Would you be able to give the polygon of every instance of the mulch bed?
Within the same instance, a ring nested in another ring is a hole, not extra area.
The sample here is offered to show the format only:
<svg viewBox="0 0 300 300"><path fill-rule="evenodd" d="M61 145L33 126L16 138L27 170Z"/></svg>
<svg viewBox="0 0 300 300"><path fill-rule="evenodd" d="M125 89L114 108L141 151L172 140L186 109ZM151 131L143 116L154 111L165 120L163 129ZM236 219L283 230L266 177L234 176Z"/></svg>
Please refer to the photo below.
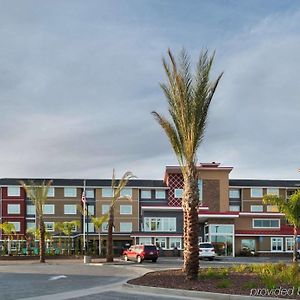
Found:
<svg viewBox="0 0 300 300"><path fill-rule="evenodd" d="M258 276L252 273L229 273L226 277L230 282L232 286L224 288L218 287L216 286L223 280L218 278L200 278L194 281L189 281L185 280L185 277L181 270L169 270L165 271L150 272L139 278L131 280L127 283L138 285L154 287L158 287L176 289L181 289L195 291L201 291L226 294L247 295L251 295L251 287L249 287L249 282L255 286L255 289L261 289L261 295L257 294L252 296L262 296L262 299L268 297L265 293L266 286L262 282ZM293 289L293 296L290 297L281 293L281 295L277 298L293 299L300 299L300 297L297 293L297 289ZM290 287L282 286L282 288L292 289ZM269 296L270 297L277 297L274 294Z"/></svg>

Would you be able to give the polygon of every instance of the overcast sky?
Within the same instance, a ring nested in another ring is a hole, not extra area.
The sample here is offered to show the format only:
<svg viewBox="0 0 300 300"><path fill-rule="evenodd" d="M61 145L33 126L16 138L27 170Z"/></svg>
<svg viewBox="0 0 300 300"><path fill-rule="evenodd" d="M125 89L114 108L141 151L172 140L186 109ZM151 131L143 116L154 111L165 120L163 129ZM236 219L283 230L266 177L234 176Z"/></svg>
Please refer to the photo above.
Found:
<svg viewBox="0 0 300 300"><path fill-rule="evenodd" d="M178 163L161 129L150 114L151 110L166 111L166 102L158 83L165 80L161 60L169 46L176 54L185 46L195 63L202 47L217 51L212 75L225 72L210 109L209 118L205 139L199 150L199 162L217 161L226 166L234 167L230 178L300 178L300 117L300 2L287 0L185 1L164 0L84 1L48 1L0 0L0 99L1 107L0 130L0 177L39 177L110 178L114 167L120 176L125 170L132 170L139 178L162 179L165 166Z"/></svg>

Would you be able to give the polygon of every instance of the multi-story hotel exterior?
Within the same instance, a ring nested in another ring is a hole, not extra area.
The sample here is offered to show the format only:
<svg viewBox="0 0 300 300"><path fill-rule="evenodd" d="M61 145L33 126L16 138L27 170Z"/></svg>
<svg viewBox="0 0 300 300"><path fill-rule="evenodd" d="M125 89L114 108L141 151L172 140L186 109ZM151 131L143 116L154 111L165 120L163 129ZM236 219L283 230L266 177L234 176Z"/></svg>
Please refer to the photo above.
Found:
<svg viewBox="0 0 300 300"><path fill-rule="evenodd" d="M229 179L232 167L222 167L217 162L198 165L199 207L198 212L200 240L212 242L220 255L235 256L247 251L254 251L259 254L282 254L292 252L293 242L293 229L287 223L283 214L279 213L275 207L261 203L264 194L275 194L286 198L300 187L300 181L278 180L255 180ZM183 178L179 167L166 167L164 180L130 180L117 203L115 209L114 246L120 249L127 244L137 243L142 244L155 244L162 249L166 256L172 254L174 249L182 250L183 218L181 200L183 185ZM84 180L78 179L54 179L48 194L48 201L44 208L44 214L46 229L55 237L59 237L54 226L56 222L70 221L77 220L81 225L74 229L72 236L75 241L83 232L81 208L81 198L84 186ZM0 223L9 222L14 223L17 233L15 237L19 239L25 237L27 230L36 226L35 208L27 197L25 192L20 185L20 180L29 181L29 179L0 179L1 196L0 203ZM90 215L97 217L107 213L112 197L111 180L86 179L86 197ZM98 235L92 223L88 222L89 238L98 239ZM101 231L101 239L105 241L107 234L107 224L103 224ZM1 240L8 238L2 232ZM35 179L36 183L44 179Z"/></svg>

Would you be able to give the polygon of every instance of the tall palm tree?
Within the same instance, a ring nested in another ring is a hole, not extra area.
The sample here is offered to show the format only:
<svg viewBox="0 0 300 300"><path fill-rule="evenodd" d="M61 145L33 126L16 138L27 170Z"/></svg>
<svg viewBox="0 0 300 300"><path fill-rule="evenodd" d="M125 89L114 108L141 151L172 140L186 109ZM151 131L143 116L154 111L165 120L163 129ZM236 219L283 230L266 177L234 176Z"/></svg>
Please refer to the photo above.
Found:
<svg viewBox="0 0 300 300"><path fill-rule="evenodd" d="M92 217L92 223L93 223L95 228L98 232L98 236L99 242L98 253L100 257L102 251L101 246L101 234L102 224L108 221L108 214L106 214L100 217Z"/></svg>
<svg viewBox="0 0 300 300"><path fill-rule="evenodd" d="M263 198L263 202L267 204L270 203L268 204L276 205L278 208L279 212L283 213L288 221L293 227L294 241L293 258L293 262L297 262L297 252L298 240L297 231L299 227L300 229L300 190L298 190L290 196L287 200L281 197L280 197L273 195L265 195Z"/></svg>
<svg viewBox="0 0 300 300"><path fill-rule="evenodd" d="M21 184L24 189L26 192L27 196L32 202L35 205L36 209L36 215L38 219L39 225L39 249L40 261L41 263L45 263L45 227L43 215L43 205L46 203L48 195L48 191L52 183L51 179L49 182L44 181L40 184L37 184L32 181L28 184L22 181Z"/></svg>
<svg viewBox="0 0 300 300"><path fill-rule="evenodd" d="M8 255L12 254L11 253L11 249L10 245L13 233L14 234L16 234L16 230L14 224L6 222L1 224L0 225L0 229L7 237L8 238L6 246L7 246Z"/></svg>
<svg viewBox="0 0 300 300"><path fill-rule="evenodd" d="M125 172L125 173L120 180L116 180L115 177L115 170L113 170L112 183L111 187L112 187L113 196L110 205L108 216L108 227L107 244L107 248L106 261L109 262L113 262L113 238L114 216L114 210L116 201L120 198L121 191L125 188L129 180L136 177L131 173L133 172Z"/></svg>
<svg viewBox="0 0 300 300"><path fill-rule="evenodd" d="M209 107L214 94L223 73L220 74L215 81L210 81L209 77L214 58L214 52L210 57L207 51L202 51L196 69L195 75L191 75L190 59L185 50L182 50L177 62L170 50L168 50L169 63L166 59L163 59L163 65L167 78L167 83L162 83L161 87L167 99L171 121L155 111L152 113L165 132L178 159L182 171L184 182L184 190L182 199L182 203L184 219L184 264L183 269L187 279L196 279L198 275L199 264L198 253L198 219L197 210L199 202L198 177L196 165L197 159L197 150L204 137L204 133L206 125Z"/></svg>

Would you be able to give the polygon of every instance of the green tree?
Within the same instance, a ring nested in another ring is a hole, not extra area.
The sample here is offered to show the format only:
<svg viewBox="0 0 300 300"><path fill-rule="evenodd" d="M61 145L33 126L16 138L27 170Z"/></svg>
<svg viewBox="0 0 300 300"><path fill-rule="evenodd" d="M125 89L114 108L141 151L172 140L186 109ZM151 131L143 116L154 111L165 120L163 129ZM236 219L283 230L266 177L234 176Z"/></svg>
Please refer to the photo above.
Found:
<svg viewBox="0 0 300 300"><path fill-rule="evenodd" d="M7 236L8 240L6 242L6 246L9 256L11 252L11 247L10 245L13 233L14 234L16 234L16 230L14 224L6 222L1 224L0 225L0 230Z"/></svg>
<svg viewBox="0 0 300 300"><path fill-rule="evenodd" d="M210 57L207 51L202 51L196 69L195 75L191 75L190 59L184 49L176 62L175 58L169 49L168 54L169 62L163 58L163 65L167 78L167 83L162 83L161 87L167 100L171 121L155 111L151 112L165 132L178 159L184 179L184 190L182 200L184 223L184 262L183 269L187 279L196 279L198 275L199 263L198 235L199 231L197 210L199 202L198 177L196 165L197 159L197 151L203 139L206 125L209 107L212 99L222 75L218 75L216 81L210 81L210 73L214 58L214 54Z"/></svg>
<svg viewBox="0 0 300 300"><path fill-rule="evenodd" d="M55 222L54 227L55 231L58 232L59 236L58 243L58 245L60 249L61 252L62 250L62 235L64 227L63 222Z"/></svg>
<svg viewBox="0 0 300 300"><path fill-rule="evenodd" d="M125 188L129 180L136 177L131 173L133 172L126 172L122 177L120 180L116 180L115 175L115 170L113 170L112 183L111 187L112 187L113 196L110 205L108 216L108 225L107 244L107 248L106 261L109 262L113 262L113 238L114 216L114 211L115 205L118 199L120 198L122 190Z"/></svg>
<svg viewBox="0 0 300 300"><path fill-rule="evenodd" d="M293 262L297 262L297 252L298 240L297 231L300 226L300 190L298 190L290 196L287 200L281 197L280 197L273 195L265 195L263 198L263 203L268 204L276 205L278 208L279 212L283 213L288 221L293 227L294 241L293 258Z"/></svg>
<svg viewBox="0 0 300 300"><path fill-rule="evenodd" d="M92 217L92 223L93 223L95 228L98 232L98 236L99 242L98 253L100 257L102 251L101 246L101 234L102 224L108 221L108 214L106 214L100 217Z"/></svg>
<svg viewBox="0 0 300 300"><path fill-rule="evenodd" d="M72 220L74 221L69 221L63 222L63 228L62 226L63 233L67 236L68 240L67 247L68 255L70 255L70 247L71 235L74 230L74 228L78 228L76 227L80 226L80 222L76 220Z"/></svg>
<svg viewBox="0 0 300 300"><path fill-rule="evenodd" d="M45 227L43 215L43 206L46 202L48 197L48 191L52 183L52 181L47 181L49 182L44 181L40 184L36 184L36 183L32 181L28 184L22 181L21 184L24 189L26 192L27 196L32 202L35 205L36 209L36 217L38 218L39 238L39 249L40 261L41 263L45 263Z"/></svg>

